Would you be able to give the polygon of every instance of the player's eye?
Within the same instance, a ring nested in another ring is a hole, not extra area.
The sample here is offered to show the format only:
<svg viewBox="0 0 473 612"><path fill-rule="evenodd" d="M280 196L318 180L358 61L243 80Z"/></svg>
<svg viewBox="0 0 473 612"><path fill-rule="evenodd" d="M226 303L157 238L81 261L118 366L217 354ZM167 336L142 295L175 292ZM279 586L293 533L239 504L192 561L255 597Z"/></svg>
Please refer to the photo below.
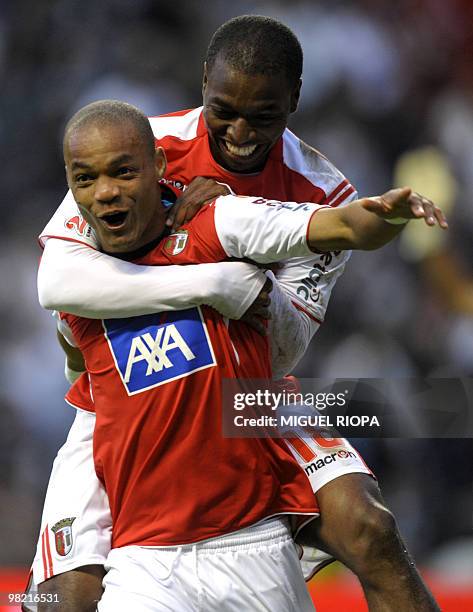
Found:
<svg viewBox="0 0 473 612"><path fill-rule="evenodd" d="M228 109L225 109L217 107L212 107L212 111L215 116L216 117L223 120L231 119L233 118L235 114L232 110Z"/></svg>
<svg viewBox="0 0 473 612"><path fill-rule="evenodd" d="M264 116L259 116L249 119L249 121L252 125L265 126L271 125L281 120L281 116L271 116L268 115Z"/></svg>
<svg viewBox="0 0 473 612"><path fill-rule="evenodd" d="M130 178L134 177L136 173L136 169L128 166L122 166L124 167L120 167L117 171L117 176L121 177L122 178Z"/></svg>
<svg viewBox="0 0 473 612"><path fill-rule="evenodd" d="M80 174L79 174L74 177L74 181L79 184L89 183L89 182L93 180L93 176L84 173Z"/></svg>

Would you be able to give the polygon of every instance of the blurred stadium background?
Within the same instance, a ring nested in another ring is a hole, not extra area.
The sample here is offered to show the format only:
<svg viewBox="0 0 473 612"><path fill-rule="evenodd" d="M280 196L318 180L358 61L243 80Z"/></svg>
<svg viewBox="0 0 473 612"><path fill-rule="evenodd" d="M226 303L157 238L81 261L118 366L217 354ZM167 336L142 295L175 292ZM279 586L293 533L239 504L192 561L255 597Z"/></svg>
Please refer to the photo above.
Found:
<svg viewBox="0 0 473 612"><path fill-rule="evenodd" d="M447 236L410 226L400 241L375 254L355 254L334 292L327 320L297 372L304 377L452 377L473 375L473 3L469 0L350 0L206 1L111 0L74 2L66 0L3 0L0 6L0 41L2 193L1 289L0 494L0 591L20 590L33 552L48 472L73 415L62 401L65 386L62 355L55 341L54 322L37 304L35 280L39 251L34 240L63 196L65 185L60 142L65 120L79 107L95 99L114 98L129 101L152 115L200 105L201 64L211 34L222 22L237 14L254 13L277 17L293 29L302 42L305 58L301 104L289 127L332 159L364 195L380 193L392 184L409 184L431 197L448 212L451 228ZM473 440L404 440L364 441L361 449L378 478L412 551L446 611L473 611ZM341 568L331 567L311 584L319 612L365 609L356 583Z"/></svg>

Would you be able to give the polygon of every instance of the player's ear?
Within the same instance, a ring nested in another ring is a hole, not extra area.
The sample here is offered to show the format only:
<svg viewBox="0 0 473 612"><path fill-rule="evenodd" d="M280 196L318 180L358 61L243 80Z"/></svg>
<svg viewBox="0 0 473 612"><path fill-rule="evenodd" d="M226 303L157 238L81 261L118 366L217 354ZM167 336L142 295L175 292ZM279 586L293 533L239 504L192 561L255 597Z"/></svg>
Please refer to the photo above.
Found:
<svg viewBox="0 0 473 612"><path fill-rule="evenodd" d="M202 92L202 96L203 94L204 96L208 81L208 79L207 64L208 63L204 62L203 69Z"/></svg>
<svg viewBox="0 0 473 612"><path fill-rule="evenodd" d="M302 79L299 79L298 83L296 85L293 89L291 95L290 113L296 112L298 104L300 96L301 89L302 83Z"/></svg>
<svg viewBox="0 0 473 612"><path fill-rule="evenodd" d="M157 171L158 179L160 179L164 176L167 166L167 162L164 150L162 147L157 147L155 151L155 166Z"/></svg>

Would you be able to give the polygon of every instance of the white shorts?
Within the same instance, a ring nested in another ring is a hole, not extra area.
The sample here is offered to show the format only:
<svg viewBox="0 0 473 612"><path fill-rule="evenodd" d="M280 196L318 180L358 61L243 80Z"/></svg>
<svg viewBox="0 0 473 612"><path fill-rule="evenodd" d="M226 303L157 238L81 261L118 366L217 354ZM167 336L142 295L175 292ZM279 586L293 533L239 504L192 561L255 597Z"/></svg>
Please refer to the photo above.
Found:
<svg viewBox="0 0 473 612"><path fill-rule="evenodd" d="M107 573L103 582L105 591L98 605L98 612L170 612L240 612L244 611L293 612L313 611L314 607L305 583L287 519L277 517L233 534L192 545L158 548L129 546L112 550L106 564Z"/></svg>
<svg viewBox="0 0 473 612"><path fill-rule="evenodd" d="M55 460L47 491L41 524L41 530L33 565L33 583L37 584L53 576L85 565L96 564L104 565L111 547L111 519L108 499L101 483L95 473L93 458L93 433L95 422L95 414L77 409L77 414L66 441ZM360 472L372 474L358 453L346 440L324 440L304 439L302 443L298 440L287 441L294 455L308 476L314 493L327 483L344 474ZM321 551L308 547L304 547L301 562L307 580L333 559Z"/></svg>
<svg viewBox="0 0 473 612"><path fill-rule="evenodd" d="M76 416L65 442L54 461L46 495L36 553L32 566L33 582L38 584L55 575L89 564L104 564L111 547L111 519L108 498L102 485L95 473L92 444L95 421L95 414L77 409Z"/></svg>

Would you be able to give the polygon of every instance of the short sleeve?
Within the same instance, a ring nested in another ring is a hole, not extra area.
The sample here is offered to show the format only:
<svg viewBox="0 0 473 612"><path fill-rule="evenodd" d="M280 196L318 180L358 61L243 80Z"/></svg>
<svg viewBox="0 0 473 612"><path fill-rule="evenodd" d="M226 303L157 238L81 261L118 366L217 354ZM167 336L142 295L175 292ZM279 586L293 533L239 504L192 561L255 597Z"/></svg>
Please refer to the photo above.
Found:
<svg viewBox="0 0 473 612"><path fill-rule="evenodd" d="M307 230L313 214L318 210L325 207L311 203L283 202L261 198L234 196L222 196L215 201L215 227L222 246L229 257L248 258L259 263L266 263L278 261L291 257L314 255L307 245Z"/></svg>

